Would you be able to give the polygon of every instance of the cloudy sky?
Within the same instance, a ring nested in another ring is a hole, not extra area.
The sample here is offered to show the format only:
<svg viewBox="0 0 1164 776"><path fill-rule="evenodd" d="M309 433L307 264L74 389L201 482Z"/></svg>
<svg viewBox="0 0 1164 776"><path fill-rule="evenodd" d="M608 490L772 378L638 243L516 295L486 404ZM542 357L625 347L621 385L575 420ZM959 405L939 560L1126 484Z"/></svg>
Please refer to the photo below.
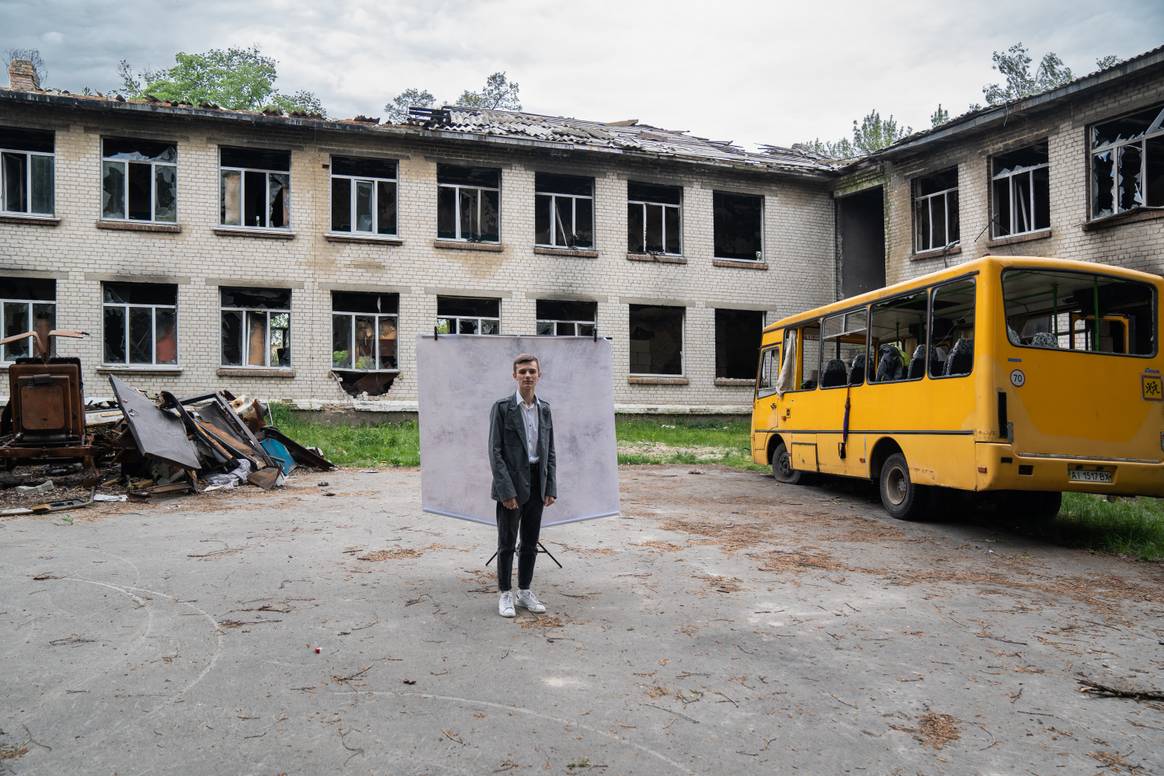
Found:
<svg viewBox="0 0 1164 776"><path fill-rule="evenodd" d="M339 0L327 4L271 0L188 2L129 0L0 0L0 49L39 48L48 69L48 86L69 90L114 88L118 61L127 58L137 69L168 67L176 53L255 44L279 61L278 89L316 91L332 116L381 115L383 103L406 87L425 87L441 100L452 100L466 88L479 89L487 74L502 69L520 84L523 108L535 112L603 120L629 119L745 144L787 144L816 137L832 139L848 134L852 121L875 108L915 128L928 127L930 114L940 102L955 115L982 98L982 85L1001 79L991 68L991 53L1021 40L1036 57L1053 50L1079 75L1092 71L1097 57L1110 54L1129 57L1164 43L1164 1L996 0L960 4L925 1L800 3L603 0L569 4L520 0Z"/></svg>

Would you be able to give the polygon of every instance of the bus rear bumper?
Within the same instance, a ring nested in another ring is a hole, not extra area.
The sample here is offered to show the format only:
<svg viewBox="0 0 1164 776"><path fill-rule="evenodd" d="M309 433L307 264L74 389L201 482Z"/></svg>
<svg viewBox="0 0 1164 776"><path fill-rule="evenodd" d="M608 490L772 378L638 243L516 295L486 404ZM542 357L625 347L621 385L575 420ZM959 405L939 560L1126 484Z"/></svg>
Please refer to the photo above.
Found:
<svg viewBox="0 0 1164 776"><path fill-rule="evenodd" d="M1164 462L1156 462L1115 459L1098 459L1063 457L1025 456L1015 452L1010 444L980 443L976 446L976 491L1007 490L1082 492L1086 493L1164 497Z"/></svg>

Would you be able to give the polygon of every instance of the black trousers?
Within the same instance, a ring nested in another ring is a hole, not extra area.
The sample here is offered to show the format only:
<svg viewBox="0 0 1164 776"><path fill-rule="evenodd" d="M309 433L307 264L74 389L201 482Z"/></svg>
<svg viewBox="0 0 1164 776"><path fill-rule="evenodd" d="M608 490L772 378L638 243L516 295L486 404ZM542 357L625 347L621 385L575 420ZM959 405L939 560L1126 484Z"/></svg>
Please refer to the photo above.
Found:
<svg viewBox="0 0 1164 776"><path fill-rule="evenodd" d="M537 554L544 500L541 492L540 475L540 464L530 464L531 493L528 501L511 510L505 508L499 500L496 507L498 539L497 569L499 590L503 592L511 589L512 566L516 543L520 534L520 543L518 581L519 589L528 589L532 581Z"/></svg>

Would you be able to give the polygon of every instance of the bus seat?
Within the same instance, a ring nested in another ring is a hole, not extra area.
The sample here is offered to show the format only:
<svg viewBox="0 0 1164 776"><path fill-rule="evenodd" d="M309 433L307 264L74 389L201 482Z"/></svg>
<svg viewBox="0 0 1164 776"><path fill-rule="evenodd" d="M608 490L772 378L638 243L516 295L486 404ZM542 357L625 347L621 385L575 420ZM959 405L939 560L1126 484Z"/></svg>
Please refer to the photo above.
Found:
<svg viewBox="0 0 1164 776"><path fill-rule="evenodd" d="M1037 347L1052 348L1058 349L1058 341L1054 334L1047 332L1036 332L1033 336L1030 344Z"/></svg>
<svg viewBox="0 0 1164 776"><path fill-rule="evenodd" d="M912 379L923 377L925 373L926 345L918 345L913 354L908 367L907 378Z"/></svg>
<svg viewBox="0 0 1164 776"><path fill-rule="evenodd" d="M903 370L903 365L900 351L894 346L890 344L884 344L878 348L878 364L874 382L886 382L899 379Z"/></svg>
<svg viewBox="0 0 1164 776"><path fill-rule="evenodd" d="M836 387L846 385L847 381L848 371L844 362L839 359L831 359L826 363L820 383L822 388Z"/></svg>
<svg viewBox="0 0 1164 776"><path fill-rule="evenodd" d="M959 338L955 343L946 362L945 376L953 376L970 374L973 362L973 340Z"/></svg>
<svg viewBox="0 0 1164 776"><path fill-rule="evenodd" d="M864 353L860 353L853 357L849 372L849 385L859 385L863 383L865 378L865 374L866 358Z"/></svg>
<svg viewBox="0 0 1164 776"><path fill-rule="evenodd" d="M1022 344L1020 336L1017 331L1008 324L1007 327L1008 340L1013 344L1018 345Z"/></svg>

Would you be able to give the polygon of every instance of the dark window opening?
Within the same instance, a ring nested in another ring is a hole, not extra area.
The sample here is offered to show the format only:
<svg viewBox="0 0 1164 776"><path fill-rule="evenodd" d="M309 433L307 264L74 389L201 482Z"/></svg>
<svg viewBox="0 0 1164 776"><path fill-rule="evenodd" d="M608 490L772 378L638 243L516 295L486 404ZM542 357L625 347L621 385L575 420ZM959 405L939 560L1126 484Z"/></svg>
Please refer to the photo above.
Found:
<svg viewBox="0 0 1164 776"><path fill-rule="evenodd" d="M538 335L557 336L592 336L594 332L597 306L595 302L578 301L536 300L536 323Z"/></svg>
<svg viewBox="0 0 1164 776"><path fill-rule="evenodd" d="M749 379L754 378L764 322L764 313L760 311L715 309L715 376L720 378Z"/></svg>
<svg viewBox="0 0 1164 776"><path fill-rule="evenodd" d="M991 161L992 181L992 236L999 237L1021 234L1049 228L1049 171L1047 143L1043 142L1033 146L994 156Z"/></svg>
<svg viewBox="0 0 1164 776"><path fill-rule="evenodd" d="M0 212L52 215L54 208L54 134L50 131L27 130L12 128L0 128Z"/></svg>
<svg viewBox="0 0 1164 776"><path fill-rule="evenodd" d="M0 276L0 339L32 331L46 334L56 327L55 281L50 279L38 279ZM0 362L10 362L16 359L39 354L33 336L0 346ZM50 341L50 350L55 344Z"/></svg>
<svg viewBox="0 0 1164 776"><path fill-rule="evenodd" d="M290 152L221 147L221 159L220 222L224 225L284 229L290 225Z"/></svg>
<svg viewBox="0 0 1164 776"><path fill-rule="evenodd" d="M593 178L543 173L535 173L535 242L539 245L553 247L586 248L593 247Z"/></svg>
<svg viewBox="0 0 1164 776"><path fill-rule="evenodd" d="M343 374L349 371L362 373L392 371L397 370L398 315L398 295L389 293L380 294L334 291L332 295L332 367L341 373L341 382L349 393L377 395L385 393L393 380L367 380Z"/></svg>
<svg viewBox="0 0 1164 776"><path fill-rule="evenodd" d="M499 242L500 171L495 169L466 167L438 164L438 238L474 242Z"/></svg>
<svg viewBox="0 0 1164 776"><path fill-rule="evenodd" d="M762 260L762 226L763 198L758 196L717 192L713 193L714 248L715 258Z"/></svg>
<svg viewBox="0 0 1164 776"><path fill-rule="evenodd" d="M630 324L630 373L646 375L683 375L683 333L685 308L679 307L631 304L629 308Z"/></svg>
<svg viewBox="0 0 1164 776"><path fill-rule="evenodd" d="M397 230L397 203L396 162L392 160L370 159L333 156L331 166L331 208L332 212L331 229L336 232L350 232L383 235L395 235Z"/></svg>
<svg viewBox="0 0 1164 776"><path fill-rule="evenodd" d="M660 253L681 255L681 207L682 187L647 184L628 181L628 253Z"/></svg>
<svg viewBox="0 0 1164 776"><path fill-rule="evenodd" d="M1164 105L1158 105L1146 110L1095 125L1091 129L1091 218L1100 218L1145 207L1155 208L1164 207Z"/></svg>
<svg viewBox="0 0 1164 776"><path fill-rule="evenodd" d="M168 284L106 282L102 286L103 306L103 363L108 364L149 365L177 365L178 341L176 306L177 300L177 285Z"/></svg>
<svg viewBox="0 0 1164 776"><path fill-rule="evenodd" d="M438 297L437 333L444 334L500 335L500 299L457 297Z"/></svg>
<svg viewBox="0 0 1164 776"><path fill-rule="evenodd" d="M221 309L221 357L224 366L289 368L291 364L290 321L291 289L279 289L224 287L220 289Z"/></svg>
<svg viewBox="0 0 1164 776"><path fill-rule="evenodd" d="M943 248L956 244L960 241L959 227L957 167L942 172L914 179L912 183L914 222L914 252L921 252Z"/></svg>

